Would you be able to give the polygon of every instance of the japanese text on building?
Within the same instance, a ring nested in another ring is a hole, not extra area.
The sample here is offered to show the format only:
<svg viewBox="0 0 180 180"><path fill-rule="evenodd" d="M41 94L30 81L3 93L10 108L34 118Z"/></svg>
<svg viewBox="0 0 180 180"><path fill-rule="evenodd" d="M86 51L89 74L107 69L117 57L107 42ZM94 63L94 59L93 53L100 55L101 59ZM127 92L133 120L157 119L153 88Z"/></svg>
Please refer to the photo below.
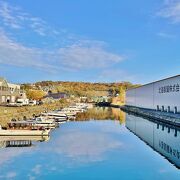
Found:
<svg viewBox="0 0 180 180"><path fill-rule="evenodd" d="M159 93L167 93L176 92L180 92L180 85L179 84L175 84L173 85L167 85L159 88Z"/></svg>
<svg viewBox="0 0 180 180"><path fill-rule="evenodd" d="M159 147L167 153L170 154L170 155L176 157L174 158L180 159L180 151L178 149L174 149L170 146L162 141L159 140Z"/></svg>

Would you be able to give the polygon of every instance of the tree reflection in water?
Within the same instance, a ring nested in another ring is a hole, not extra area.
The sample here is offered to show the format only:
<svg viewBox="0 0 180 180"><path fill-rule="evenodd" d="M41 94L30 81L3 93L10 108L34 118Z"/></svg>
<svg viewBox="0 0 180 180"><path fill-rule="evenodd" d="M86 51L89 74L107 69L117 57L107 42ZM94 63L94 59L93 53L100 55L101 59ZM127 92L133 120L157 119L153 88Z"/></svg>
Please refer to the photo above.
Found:
<svg viewBox="0 0 180 180"><path fill-rule="evenodd" d="M82 113L78 113L77 117L76 118L77 121L81 121L96 120L117 120L121 123L119 124L124 124L125 122L125 113L118 108L101 107L95 107L91 109L90 109L87 111Z"/></svg>

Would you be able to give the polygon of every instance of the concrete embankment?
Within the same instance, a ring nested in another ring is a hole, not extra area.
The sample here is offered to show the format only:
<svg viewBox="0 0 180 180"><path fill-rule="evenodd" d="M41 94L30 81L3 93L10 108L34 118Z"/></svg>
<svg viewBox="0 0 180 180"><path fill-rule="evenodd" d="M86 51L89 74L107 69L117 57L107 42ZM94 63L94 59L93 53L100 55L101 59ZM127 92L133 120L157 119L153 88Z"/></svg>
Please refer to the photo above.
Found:
<svg viewBox="0 0 180 180"><path fill-rule="evenodd" d="M132 113L136 115L150 119L157 121L166 123L171 125L180 127L180 114L176 114L164 112L152 110L144 109L135 107L125 106L121 106L120 108L125 111L128 112Z"/></svg>
<svg viewBox="0 0 180 180"><path fill-rule="evenodd" d="M21 120L25 117L28 118L32 118L34 114L35 115L38 115L43 112L57 109L62 108L68 106L68 103L56 102L55 103L39 105L40 106L33 106L15 107L6 107L0 106L0 124L5 127L9 121L11 121L13 119Z"/></svg>

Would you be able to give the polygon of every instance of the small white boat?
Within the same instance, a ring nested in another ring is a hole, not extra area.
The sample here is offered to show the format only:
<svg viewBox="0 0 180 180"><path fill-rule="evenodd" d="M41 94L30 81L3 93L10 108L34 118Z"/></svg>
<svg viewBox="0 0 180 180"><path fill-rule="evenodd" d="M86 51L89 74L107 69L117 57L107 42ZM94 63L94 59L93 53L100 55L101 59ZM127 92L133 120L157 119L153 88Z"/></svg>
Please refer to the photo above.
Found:
<svg viewBox="0 0 180 180"><path fill-rule="evenodd" d="M41 117L41 116L36 118L33 120L28 121L31 122L31 121L36 123L36 125L41 126L47 128L54 128L58 127L58 124L53 120L55 119L50 119L43 117Z"/></svg>
<svg viewBox="0 0 180 180"><path fill-rule="evenodd" d="M76 103L75 107L76 106L78 108L86 110L88 109L88 104L82 103Z"/></svg>
<svg viewBox="0 0 180 180"><path fill-rule="evenodd" d="M56 123L60 123L67 122L67 119L64 118L54 117L54 119Z"/></svg>
<svg viewBox="0 0 180 180"><path fill-rule="evenodd" d="M42 113L43 116L48 116L46 117L53 118L54 120L55 117L61 119L68 119L67 115L65 113L55 112L50 112L48 113Z"/></svg>
<svg viewBox="0 0 180 180"><path fill-rule="evenodd" d="M62 111L72 112L76 113L80 112L84 112L84 110L76 107L77 106L71 106L67 108L62 109L64 110Z"/></svg>
<svg viewBox="0 0 180 180"><path fill-rule="evenodd" d="M60 110L62 111L57 111L57 113L61 114L59 113L65 114L69 117L70 116L75 116L76 114L76 112L72 112L68 110L64 109Z"/></svg>

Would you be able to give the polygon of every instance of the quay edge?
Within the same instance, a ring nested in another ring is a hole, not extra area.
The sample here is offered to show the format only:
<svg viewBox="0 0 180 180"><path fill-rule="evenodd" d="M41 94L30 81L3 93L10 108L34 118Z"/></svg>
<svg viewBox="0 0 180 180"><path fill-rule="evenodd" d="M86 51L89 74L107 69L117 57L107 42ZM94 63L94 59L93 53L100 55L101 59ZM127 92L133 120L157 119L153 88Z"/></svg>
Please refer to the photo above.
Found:
<svg viewBox="0 0 180 180"><path fill-rule="evenodd" d="M153 110L146 109L135 107L125 105L123 106L119 106L120 109L128 113L131 113L138 116L150 119L151 120L155 120L157 122L161 122L171 125L175 126L180 127L180 114L174 114L172 113L164 112Z"/></svg>

